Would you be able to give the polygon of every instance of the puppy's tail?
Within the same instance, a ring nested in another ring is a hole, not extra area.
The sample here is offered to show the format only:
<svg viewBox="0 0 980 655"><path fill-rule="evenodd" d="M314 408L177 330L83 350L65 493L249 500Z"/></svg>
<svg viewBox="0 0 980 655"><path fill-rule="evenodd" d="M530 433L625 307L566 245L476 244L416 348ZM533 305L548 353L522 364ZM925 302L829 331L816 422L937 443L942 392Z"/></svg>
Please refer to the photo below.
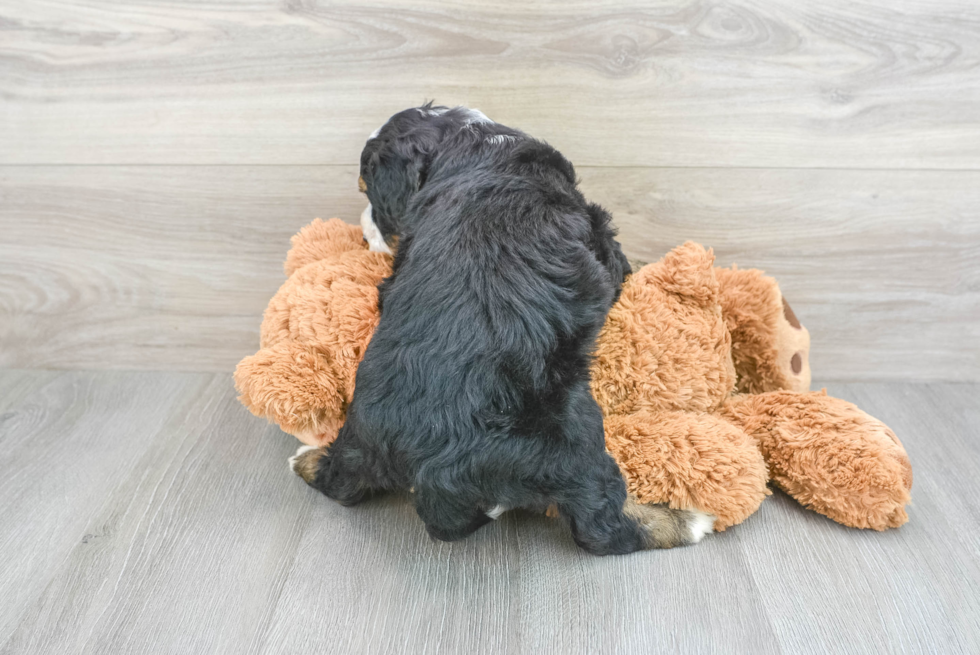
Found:
<svg viewBox="0 0 980 655"><path fill-rule="evenodd" d="M672 509L665 505L640 504L632 495L627 498L623 508L623 514L637 523L642 535L645 547L649 549L672 548L696 543L713 530L715 517L695 509Z"/></svg>

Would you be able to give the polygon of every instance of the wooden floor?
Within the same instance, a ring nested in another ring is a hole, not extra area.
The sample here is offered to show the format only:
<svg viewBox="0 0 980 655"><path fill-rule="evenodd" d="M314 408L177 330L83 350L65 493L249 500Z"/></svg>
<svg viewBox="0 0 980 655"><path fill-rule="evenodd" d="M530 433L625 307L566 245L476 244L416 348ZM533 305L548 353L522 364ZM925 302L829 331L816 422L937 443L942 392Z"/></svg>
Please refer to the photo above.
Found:
<svg viewBox="0 0 980 655"><path fill-rule="evenodd" d="M904 440L916 469L910 524L881 534L848 529L805 510L778 492L749 521L690 548L602 559L579 552L562 522L535 515L511 513L461 543L430 542L406 497L386 498L343 509L304 485L285 468L296 441L248 414L236 401L229 375L206 373L2 371L0 382L0 653L550 653L584 653L980 653L980 486L976 473L980 465L978 384L830 383L830 392L853 401L890 424Z"/></svg>

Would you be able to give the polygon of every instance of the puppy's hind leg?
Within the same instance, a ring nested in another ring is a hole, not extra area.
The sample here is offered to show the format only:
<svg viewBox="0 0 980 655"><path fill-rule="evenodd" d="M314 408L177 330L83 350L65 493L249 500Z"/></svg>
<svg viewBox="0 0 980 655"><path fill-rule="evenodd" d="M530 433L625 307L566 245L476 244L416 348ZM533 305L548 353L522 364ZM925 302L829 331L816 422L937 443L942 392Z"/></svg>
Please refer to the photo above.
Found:
<svg viewBox="0 0 980 655"><path fill-rule="evenodd" d="M669 548L696 543L713 528L713 517L695 510L677 510L661 505L641 505L632 497L627 496L625 485L617 466L608 454L602 453L603 461L579 477L579 482L558 504L559 512L568 519L576 543L584 549L597 555L624 554L639 550Z"/></svg>
<svg viewBox="0 0 980 655"><path fill-rule="evenodd" d="M300 447L296 454L289 459L290 468L309 485L342 505L353 505L362 501L374 491L373 485L369 483L364 454L353 443L343 429L336 441L329 446L318 448L307 446Z"/></svg>
<svg viewBox="0 0 980 655"><path fill-rule="evenodd" d="M577 446L577 459L573 462L565 462L569 469L563 476L565 483L552 491L560 513L568 519L576 542L583 548L596 554L623 554L643 549L666 548L695 543L713 527L713 518L694 510L675 510L665 506L639 504L627 496L626 486L616 461L605 451L601 411L586 387L569 396L571 420L565 422L566 438Z"/></svg>
<svg viewBox="0 0 980 655"><path fill-rule="evenodd" d="M469 502L465 496L429 485L417 485L415 492L415 500L416 510L430 536L441 541L456 541L466 537L493 520L484 509L480 508L476 501Z"/></svg>

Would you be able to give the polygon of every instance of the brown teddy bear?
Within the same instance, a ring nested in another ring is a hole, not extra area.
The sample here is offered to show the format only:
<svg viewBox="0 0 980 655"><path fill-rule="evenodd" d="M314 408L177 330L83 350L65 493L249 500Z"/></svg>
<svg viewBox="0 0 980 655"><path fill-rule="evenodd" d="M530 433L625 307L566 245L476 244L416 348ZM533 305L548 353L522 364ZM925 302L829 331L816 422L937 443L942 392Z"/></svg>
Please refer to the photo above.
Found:
<svg viewBox="0 0 980 655"><path fill-rule="evenodd" d="M592 373L592 390L605 415L606 447L622 468L629 490L642 502L694 507L714 515L716 531L738 523L754 512L768 493L769 478L802 504L845 525L881 530L905 524L912 480L910 461L892 430L853 405L820 392L810 392L809 337L782 296L776 283L758 271L714 268L712 252L688 242L628 277L599 337ZM295 235L284 266L288 278L267 307L261 330L261 350L239 363L234 377L244 405L256 415L266 417L307 445L323 446L335 439L353 393L356 368L378 322L376 285L390 273L391 256L368 251L360 229L337 220L316 220Z"/></svg>

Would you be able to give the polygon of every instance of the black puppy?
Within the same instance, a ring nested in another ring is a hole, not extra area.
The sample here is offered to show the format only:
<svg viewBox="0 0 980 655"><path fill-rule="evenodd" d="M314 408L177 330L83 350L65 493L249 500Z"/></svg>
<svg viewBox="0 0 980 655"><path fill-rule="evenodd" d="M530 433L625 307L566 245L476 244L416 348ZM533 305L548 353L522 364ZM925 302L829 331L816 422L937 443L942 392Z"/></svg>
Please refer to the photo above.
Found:
<svg viewBox="0 0 980 655"><path fill-rule="evenodd" d="M711 529L712 518L701 512L638 504L629 499L617 464L605 450L602 415L589 389L590 356L597 335L629 269L605 210L586 201L577 189L574 168L557 150L520 132L495 123L476 110L426 106L398 112L368 140L361 156L361 185L371 203L362 218L365 235L374 250L395 250L393 273L379 287L380 322L357 371L355 393L336 442L324 449L301 448L290 465L307 483L342 504L355 504L377 490L413 489L417 511L431 536L441 540L460 540L508 509L557 507L568 521L577 544L595 554L615 554L694 543Z"/></svg>

